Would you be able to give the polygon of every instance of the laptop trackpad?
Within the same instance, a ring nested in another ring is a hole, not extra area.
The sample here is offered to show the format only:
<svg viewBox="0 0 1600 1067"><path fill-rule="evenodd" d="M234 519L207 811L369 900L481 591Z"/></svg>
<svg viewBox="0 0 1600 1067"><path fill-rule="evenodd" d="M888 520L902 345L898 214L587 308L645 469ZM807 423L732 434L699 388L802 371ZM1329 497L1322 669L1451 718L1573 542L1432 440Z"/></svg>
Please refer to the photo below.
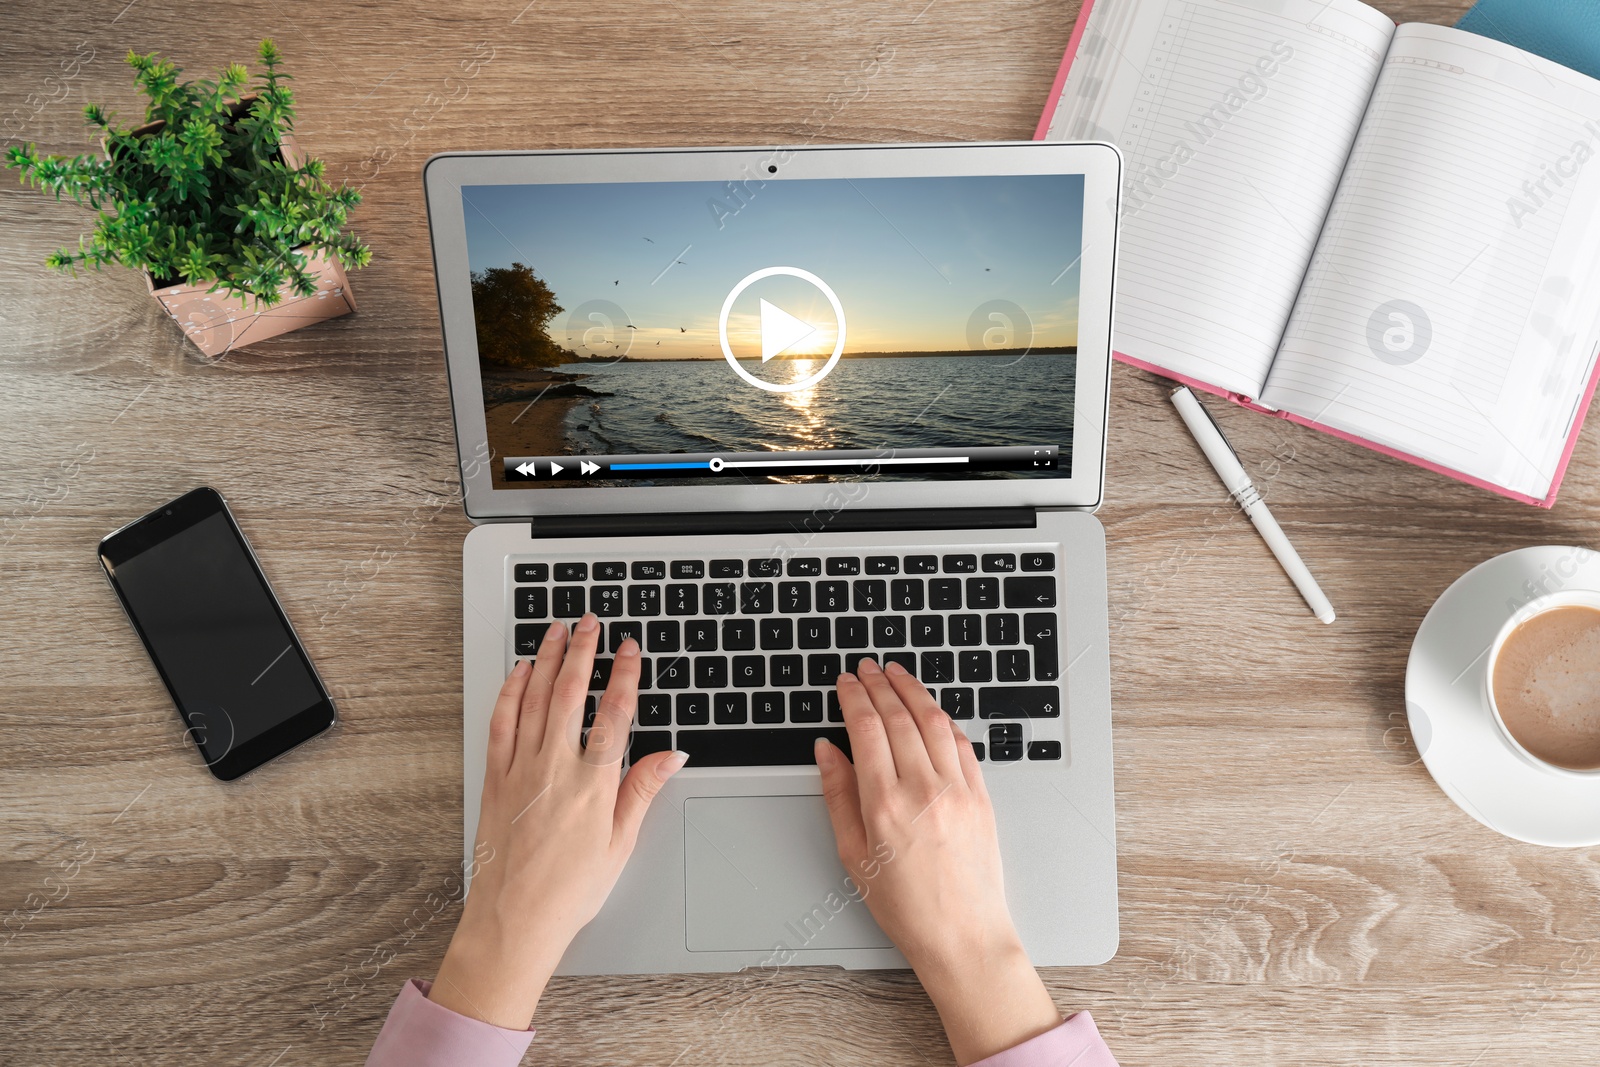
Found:
<svg viewBox="0 0 1600 1067"><path fill-rule="evenodd" d="M685 804L685 883L687 948L691 951L770 951L775 948L823 950L890 947L890 942L876 925L838 859L823 797L811 796L691 797Z"/></svg>

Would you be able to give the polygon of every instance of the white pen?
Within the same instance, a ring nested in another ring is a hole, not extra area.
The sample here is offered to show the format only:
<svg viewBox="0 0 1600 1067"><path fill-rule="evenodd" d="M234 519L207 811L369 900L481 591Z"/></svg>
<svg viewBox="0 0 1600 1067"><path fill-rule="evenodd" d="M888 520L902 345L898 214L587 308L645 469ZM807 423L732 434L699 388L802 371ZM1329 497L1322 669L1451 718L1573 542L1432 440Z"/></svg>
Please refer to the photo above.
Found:
<svg viewBox="0 0 1600 1067"><path fill-rule="evenodd" d="M1222 481L1229 494L1251 520L1316 617L1325 624L1334 623L1336 615L1333 607L1263 501L1230 445L1205 408L1187 387L1179 387L1170 396L1180 415Z"/></svg>

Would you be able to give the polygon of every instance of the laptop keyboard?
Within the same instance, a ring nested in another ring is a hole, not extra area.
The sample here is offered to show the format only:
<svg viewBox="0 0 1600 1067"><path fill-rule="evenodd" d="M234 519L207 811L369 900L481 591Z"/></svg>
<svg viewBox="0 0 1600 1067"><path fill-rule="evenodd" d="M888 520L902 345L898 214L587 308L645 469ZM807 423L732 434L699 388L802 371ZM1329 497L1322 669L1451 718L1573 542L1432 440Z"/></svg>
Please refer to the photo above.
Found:
<svg viewBox="0 0 1600 1067"><path fill-rule="evenodd" d="M922 682L952 718L961 721L980 758L995 762L1060 761L1063 753L1057 559L1052 551L832 554L786 558L752 558L511 561L512 652L530 658L553 620L571 622L592 611L603 626L587 704L586 726L609 679L613 654L627 637L635 638L642 651L640 696L629 758L675 748L689 752L693 767L810 765L819 735L850 751L833 683L841 670L854 671L862 659L898 663Z"/></svg>

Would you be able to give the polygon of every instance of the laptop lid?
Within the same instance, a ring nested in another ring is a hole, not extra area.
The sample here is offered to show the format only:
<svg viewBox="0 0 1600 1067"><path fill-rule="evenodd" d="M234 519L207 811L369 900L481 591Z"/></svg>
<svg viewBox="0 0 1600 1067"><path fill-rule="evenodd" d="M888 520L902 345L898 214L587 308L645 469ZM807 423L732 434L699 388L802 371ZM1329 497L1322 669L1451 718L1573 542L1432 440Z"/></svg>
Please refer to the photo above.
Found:
<svg viewBox="0 0 1600 1067"><path fill-rule="evenodd" d="M424 177L466 511L473 521L657 513L1099 506L1103 488L1120 157L1111 145L1025 142L993 144L445 154L429 159Z"/></svg>

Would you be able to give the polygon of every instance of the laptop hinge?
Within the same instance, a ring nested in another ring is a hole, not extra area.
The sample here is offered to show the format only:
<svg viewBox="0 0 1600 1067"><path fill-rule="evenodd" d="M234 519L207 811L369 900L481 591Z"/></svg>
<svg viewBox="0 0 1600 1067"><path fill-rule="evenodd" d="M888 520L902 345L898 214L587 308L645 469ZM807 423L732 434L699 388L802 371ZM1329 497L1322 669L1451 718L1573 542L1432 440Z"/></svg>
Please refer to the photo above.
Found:
<svg viewBox="0 0 1600 1067"><path fill-rule="evenodd" d="M558 516L537 517L530 523L533 538L742 534L800 534L967 529L1032 528L1037 526L1036 509L1029 507L989 508L862 509L799 511L677 513Z"/></svg>

